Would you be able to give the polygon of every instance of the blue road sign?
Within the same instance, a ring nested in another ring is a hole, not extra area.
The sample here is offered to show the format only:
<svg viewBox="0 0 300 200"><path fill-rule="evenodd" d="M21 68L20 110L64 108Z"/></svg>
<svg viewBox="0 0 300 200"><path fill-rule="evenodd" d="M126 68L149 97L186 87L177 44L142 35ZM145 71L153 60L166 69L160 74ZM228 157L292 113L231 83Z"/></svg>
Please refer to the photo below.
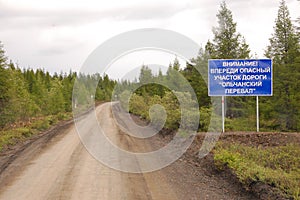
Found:
<svg viewBox="0 0 300 200"><path fill-rule="evenodd" d="M233 59L210 59L208 62L208 92L209 96L272 96L272 59L246 59L241 60Z"/></svg>

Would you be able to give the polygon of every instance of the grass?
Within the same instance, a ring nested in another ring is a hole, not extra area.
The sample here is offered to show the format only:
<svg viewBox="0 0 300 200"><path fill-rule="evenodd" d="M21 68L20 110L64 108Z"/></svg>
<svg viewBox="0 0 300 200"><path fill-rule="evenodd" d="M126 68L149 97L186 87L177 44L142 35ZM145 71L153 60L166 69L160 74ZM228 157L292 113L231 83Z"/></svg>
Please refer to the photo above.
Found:
<svg viewBox="0 0 300 200"><path fill-rule="evenodd" d="M227 118L225 120L225 127L226 131L256 131L256 118L252 116L248 118L235 118L231 119Z"/></svg>
<svg viewBox="0 0 300 200"><path fill-rule="evenodd" d="M227 165L236 175L241 182L246 185L250 185L250 183L259 181L272 186L278 189L286 196L296 199L300 199L300 146L297 144L291 144L284 146L261 148L251 147L239 144L231 144L219 143L214 150L214 158L216 166L220 169L224 169Z"/></svg>
<svg viewBox="0 0 300 200"><path fill-rule="evenodd" d="M72 114L68 113L60 113L57 115L52 115L39 118L35 119L33 119L31 123L30 123L24 126L26 127L7 128L3 130L0 130L0 152L6 147L14 145L19 142L27 139L34 135L38 134L42 131L49 129L52 125L54 125L58 123L58 121L63 120L70 119Z"/></svg>

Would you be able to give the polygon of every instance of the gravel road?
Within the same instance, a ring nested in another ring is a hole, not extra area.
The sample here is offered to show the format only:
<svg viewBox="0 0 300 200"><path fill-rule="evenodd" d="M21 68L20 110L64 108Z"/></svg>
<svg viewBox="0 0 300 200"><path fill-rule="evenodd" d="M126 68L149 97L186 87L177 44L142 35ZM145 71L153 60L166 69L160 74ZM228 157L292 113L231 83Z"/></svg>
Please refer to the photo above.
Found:
<svg viewBox="0 0 300 200"><path fill-rule="evenodd" d="M50 138L45 136L40 138L33 142L15 156L3 170L0 175L0 199L10 200L25 199L79 199L83 200L88 199L114 200L121 199L135 200L154 199L162 200L191 199L254 199L254 197L246 192L239 186L234 185L229 181L225 180L217 175L211 174L200 165L194 165L186 161L183 157L171 165L161 170L149 173L137 173L139 174L121 172L110 168L102 164L91 156L81 142L77 133L75 126L72 124L66 128L62 128ZM154 147L161 142L158 137L154 137L148 141L147 139L135 140L118 129L112 114L110 103L104 103L96 108L96 113L98 120L108 137L117 145L128 150L140 152L150 151ZM87 131L94 127L85 127ZM2 158L1 162L5 162Z"/></svg>

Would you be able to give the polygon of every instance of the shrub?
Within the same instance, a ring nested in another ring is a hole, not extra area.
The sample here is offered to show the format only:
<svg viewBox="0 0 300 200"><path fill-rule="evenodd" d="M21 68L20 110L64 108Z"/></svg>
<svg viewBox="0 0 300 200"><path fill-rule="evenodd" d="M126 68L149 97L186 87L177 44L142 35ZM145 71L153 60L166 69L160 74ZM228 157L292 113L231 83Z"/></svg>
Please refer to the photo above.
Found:
<svg viewBox="0 0 300 200"><path fill-rule="evenodd" d="M130 91L126 90L122 92L119 96L120 103L123 109L126 109L124 110L129 111L129 107L128 107L130 95Z"/></svg>
<svg viewBox="0 0 300 200"><path fill-rule="evenodd" d="M31 128L36 129L40 131L48 129L50 126L49 119L47 118L42 118L44 119L40 119L34 122L31 126Z"/></svg>
<svg viewBox="0 0 300 200"><path fill-rule="evenodd" d="M142 116L144 118L145 118L149 119L148 110L148 106L145 101L145 98L136 94L133 94L130 99L129 110L131 113Z"/></svg>
<svg viewBox="0 0 300 200"><path fill-rule="evenodd" d="M209 125L210 125L211 115L211 108L203 107L201 107L200 110L200 115L199 130L204 132L208 131Z"/></svg>
<svg viewBox="0 0 300 200"><path fill-rule="evenodd" d="M29 128L28 128L23 127L19 128L3 131L0 132L0 151L2 150L4 146L9 145L13 145L17 143L19 141L25 138L30 137L33 133L33 131Z"/></svg>
<svg viewBox="0 0 300 200"><path fill-rule="evenodd" d="M226 145L221 143L217 145L214 151L214 158L216 166L220 169L223 169L226 165L235 173L241 182L247 185L254 181L260 181L275 187L282 191L285 194L296 199L300 199L300 156L299 158L300 150L299 144L291 144L284 146L263 148L256 148L238 144L234 144Z"/></svg>

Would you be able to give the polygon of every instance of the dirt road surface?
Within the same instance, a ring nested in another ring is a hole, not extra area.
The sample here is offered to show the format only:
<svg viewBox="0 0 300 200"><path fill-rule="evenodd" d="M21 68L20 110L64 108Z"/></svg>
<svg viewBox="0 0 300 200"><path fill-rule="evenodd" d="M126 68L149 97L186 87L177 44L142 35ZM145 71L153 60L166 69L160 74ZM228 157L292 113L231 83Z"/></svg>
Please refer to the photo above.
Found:
<svg viewBox="0 0 300 200"><path fill-rule="evenodd" d="M75 125L71 124L66 128L62 128L50 138L45 136L33 142L15 156L2 170L0 176L0 199L8 200L27 199L79 199L122 200L155 199L160 200L193 199L197 200L206 199L255 199L255 197L243 190L241 186L232 182L217 174L212 174L209 166L205 165L205 158L202 164L196 165L190 162L183 157L169 166L155 172L134 174L121 172L107 167L95 159L88 152L82 144L76 131ZM105 103L96 108L97 117L107 135L117 145L128 150L139 152L151 151L151 149L160 145L159 137L154 137L150 140L144 139L135 140L119 130L112 116L110 103ZM94 127L83 127L88 131Z"/></svg>

